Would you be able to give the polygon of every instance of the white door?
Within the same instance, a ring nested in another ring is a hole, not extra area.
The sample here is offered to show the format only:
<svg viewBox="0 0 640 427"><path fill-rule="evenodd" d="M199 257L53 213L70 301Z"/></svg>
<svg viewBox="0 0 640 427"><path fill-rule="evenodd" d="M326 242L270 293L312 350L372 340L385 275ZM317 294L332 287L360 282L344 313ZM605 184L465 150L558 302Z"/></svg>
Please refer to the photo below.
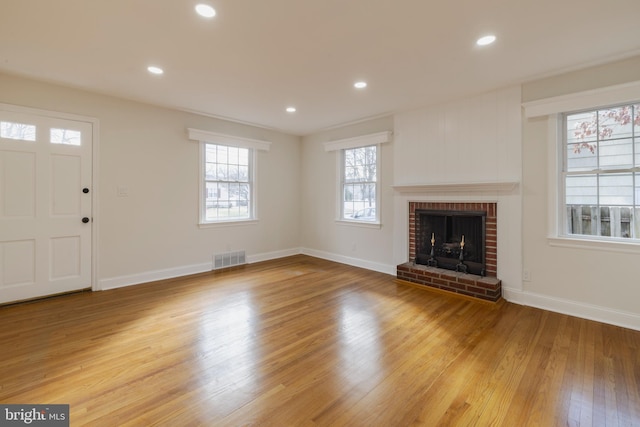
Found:
<svg viewBox="0 0 640 427"><path fill-rule="evenodd" d="M0 304L91 287L91 271L92 127L92 123L57 118L44 115L9 111L0 107Z"/></svg>

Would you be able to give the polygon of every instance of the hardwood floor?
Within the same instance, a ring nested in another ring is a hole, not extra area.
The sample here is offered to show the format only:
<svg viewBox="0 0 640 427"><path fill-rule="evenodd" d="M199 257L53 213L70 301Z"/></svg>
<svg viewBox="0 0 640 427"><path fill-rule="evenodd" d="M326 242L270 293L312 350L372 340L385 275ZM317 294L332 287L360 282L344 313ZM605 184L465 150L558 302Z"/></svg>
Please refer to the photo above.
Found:
<svg viewBox="0 0 640 427"><path fill-rule="evenodd" d="M432 292L397 283L391 276L304 256L297 256L233 269L102 292L86 292L0 308L0 403L70 404L71 426L190 426L472 426L640 426L640 332L507 303L490 304Z"/></svg>

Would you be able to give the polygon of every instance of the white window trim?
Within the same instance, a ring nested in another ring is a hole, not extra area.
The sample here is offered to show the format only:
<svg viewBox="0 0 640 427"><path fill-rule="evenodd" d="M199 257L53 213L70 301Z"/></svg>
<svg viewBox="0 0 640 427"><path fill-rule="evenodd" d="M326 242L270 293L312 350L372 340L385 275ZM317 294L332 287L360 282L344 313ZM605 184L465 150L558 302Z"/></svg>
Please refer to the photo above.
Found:
<svg viewBox="0 0 640 427"><path fill-rule="evenodd" d="M268 141L259 140L248 138L214 132L188 128L189 139L194 141L211 143L215 144L233 146L244 148L250 148L265 151L269 151L272 143Z"/></svg>
<svg viewBox="0 0 640 427"><path fill-rule="evenodd" d="M393 133L389 131L375 133L349 138L325 142L324 147L326 152L336 151L336 169L338 174L337 178L335 220L336 224L378 229L382 227L381 218L381 181L380 177L381 167L381 158L382 144L391 141ZM344 171L343 156L344 149L362 148L361 147L376 145L376 168L377 172L376 181L376 221L361 221L342 218L342 183Z"/></svg>
<svg viewBox="0 0 640 427"><path fill-rule="evenodd" d="M358 148L373 145L379 145L391 141L392 136L392 132L388 131L380 132L356 137L337 140L326 142L324 144L325 151L336 151L345 149Z"/></svg>
<svg viewBox="0 0 640 427"><path fill-rule="evenodd" d="M596 109L621 104L638 102L640 98L640 81L601 88L577 93L527 102L522 104L524 108L526 118L532 118L558 114L575 111Z"/></svg>
<svg viewBox="0 0 640 427"><path fill-rule="evenodd" d="M257 178L258 174L257 151L269 151L272 143L268 141L259 140L247 138L190 128L187 128L188 134L190 140L199 142L200 149L199 162L199 191L198 228L210 228L235 225L248 225L258 223ZM251 149L250 167L251 187L251 210L249 218L236 218L228 220L205 221L205 202L203 198L205 191L205 148L207 143L245 148Z"/></svg>
<svg viewBox="0 0 640 427"><path fill-rule="evenodd" d="M563 130L562 114L566 112L585 110L593 110L613 105L638 102L640 98L640 81L625 84L606 87L582 92L523 103L525 117L532 118L547 116L547 156L548 172L547 187L548 201L547 224L547 239L549 246L635 254L640 253L640 243L613 239L596 239L591 236L568 235L564 233L562 225L566 215L563 211L564 201L564 187L562 179L563 154L559 148L563 139L562 128Z"/></svg>

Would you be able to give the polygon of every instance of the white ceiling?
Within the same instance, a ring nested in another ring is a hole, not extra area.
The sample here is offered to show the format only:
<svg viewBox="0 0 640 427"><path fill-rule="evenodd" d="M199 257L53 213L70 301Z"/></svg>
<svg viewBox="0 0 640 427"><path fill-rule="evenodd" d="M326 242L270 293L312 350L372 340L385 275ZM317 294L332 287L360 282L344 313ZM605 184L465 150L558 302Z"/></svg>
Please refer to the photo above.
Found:
<svg viewBox="0 0 640 427"><path fill-rule="evenodd" d="M635 55L640 52L640 0L327 0L202 0L214 6L218 15L209 21L194 14L195 0L0 0L0 71L161 105L230 119L301 135L370 117L448 101L567 70ZM499 38L494 45L481 48L475 45L476 38L491 32ZM164 67L165 75L151 76L145 69L151 64ZM353 82L365 79L369 85L365 90L353 89ZM285 106L297 106L296 114L285 113Z"/></svg>

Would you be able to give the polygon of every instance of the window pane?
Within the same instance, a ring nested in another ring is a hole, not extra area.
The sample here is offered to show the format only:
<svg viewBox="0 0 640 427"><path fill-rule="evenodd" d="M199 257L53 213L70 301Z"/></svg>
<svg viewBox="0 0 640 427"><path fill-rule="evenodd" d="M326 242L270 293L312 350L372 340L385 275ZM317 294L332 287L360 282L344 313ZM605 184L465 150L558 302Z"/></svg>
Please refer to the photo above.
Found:
<svg viewBox="0 0 640 427"><path fill-rule="evenodd" d="M217 163L227 163L228 159L228 147L219 145L217 145L217 154L216 152L217 160L216 158Z"/></svg>
<svg viewBox="0 0 640 427"><path fill-rule="evenodd" d="M575 175L573 176L567 176L566 181L565 193L567 205L596 205L598 201L597 177L593 175Z"/></svg>
<svg viewBox="0 0 640 427"><path fill-rule="evenodd" d="M366 184L362 186L363 199L367 202L369 207L373 205L374 206L375 206L376 198L376 184Z"/></svg>
<svg viewBox="0 0 640 427"><path fill-rule="evenodd" d="M348 166L346 167L345 168L345 180L348 182L353 182L357 177L357 167Z"/></svg>
<svg viewBox="0 0 640 427"><path fill-rule="evenodd" d="M236 147L229 147L228 154L228 163L237 165L239 162L239 149Z"/></svg>
<svg viewBox="0 0 640 427"><path fill-rule="evenodd" d="M583 113L571 114L566 116L566 126L567 132L566 139L568 144L578 144L594 142L597 140L597 119L598 117L596 112L587 112Z"/></svg>
<svg viewBox="0 0 640 427"><path fill-rule="evenodd" d="M345 150L345 165L348 166L353 166L355 163L355 157L354 150L350 149L349 150Z"/></svg>
<svg viewBox="0 0 640 427"><path fill-rule="evenodd" d="M217 149L215 145L210 144L206 144L206 148L205 151L206 157L205 161L209 163L213 163L217 162Z"/></svg>
<svg viewBox="0 0 640 427"><path fill-rule="evenodd" d="M230 164L228 168L229 178L227 178L231 181L238 181L239 177L239 170L237 165L235 164Z"/></svg>
<svg viewBox="0 0 640 427"><path fill-rule="evenodd" d="M215 175L216 169L215 164L210 163L206 163L205 166L205 179L207 180L211 180L215 179Z"/></svg>
<svg viewBox="0 0 640 427"><path fill-rule="evenodd" d="M217 165L216 163L216 179L218 180L227 181L229 180L228 165L226 164L222 164L218 163Z"/></svg>
<svg viewBox="0 0 640 427"><path fill-rule="evenodd" d="M621 106L623 107L612 108L598 111L598 132L600 140L629 138L632 134L633 120L632 116L633 112L632 106Z"/></svg>
<svg viewBox="0 0 640 427"><path fill-rule="evenodd" d="M238 169L238 180L241 181L245 182L249 181L249 167L247 166L239 166Z"/></svg>
<svg viewBox="0 0 640 427"><path fill-rule="evenodd" d="M3 120L0 124L0 137L10 139L30 141L36 141L36 126L34 125L10 122L5 122Z"/></svg>
<svg viewBox="0 0 640 427"><path fill-rule="evenodd" d="M239 148L239 160L238 164L241 165L248 166L249 164L249 152L250 150L245 148L241 148L240 150Z"/></svg>
<svg viewBox="0 0 640 427"><path fill-rule="evenodd" d="M237 197L238 214L245 217L249 217L250 193L250 188L248 184L239 184L239 189Z"/></svg>
<svg viewBox="0 0 640 427"><path fill-rule="evenodd" d="M567 171L571 172L580 171L588 171L597 169L598 165L598 158L596 153L597 145L598 144L594 143L589 145L593 150L584 147L578 144L569 144L566 151L567 161Z"/></svg>
<svg viewBox="0 0 640 427"><path fill-rule="evenodd" d="M611 139L600 142L599 147L600 168L605 170L610 169L614 169L629 168L633 167L633 149L632 138L626 139Z"/></svg>
<svg viewBox="0 0 640 427"><path fill-rule="evenodd" d="M61 144L66 145L81 146L81 132L73 130L66 129L50 128L50 142L54 144Z"/></svg>
<svg viewBox="0 0 640 427"><path fill-rule="evenodd" d="M364 148L366 155L366 161L368 164L375 163L376 151L376 147L374 146L370 146Z"/></svg>
<svg viewBox="0 0 640 427"><path fill-rule="evenodd" d="M355 185L344 185L343 204L343 217L351 217L355 210L355 202L354 202L356 195L356 190Z"/></svg>
<svg viewBox="0 0 640 427"><path fill-rule="evenodd" d="M602 206L632 206L634 193L633 178L633 174L611 174L609 175L601 175L599 183L600 187L600 197L599 204Z"/></svg>
<svg viewBox="0 0 640 427"><path fill-rule="evenodd" d="M567 218L568 228L567 230L568 234L597 235L599 214L597 206L593 205L567 205Z"/></svg>

